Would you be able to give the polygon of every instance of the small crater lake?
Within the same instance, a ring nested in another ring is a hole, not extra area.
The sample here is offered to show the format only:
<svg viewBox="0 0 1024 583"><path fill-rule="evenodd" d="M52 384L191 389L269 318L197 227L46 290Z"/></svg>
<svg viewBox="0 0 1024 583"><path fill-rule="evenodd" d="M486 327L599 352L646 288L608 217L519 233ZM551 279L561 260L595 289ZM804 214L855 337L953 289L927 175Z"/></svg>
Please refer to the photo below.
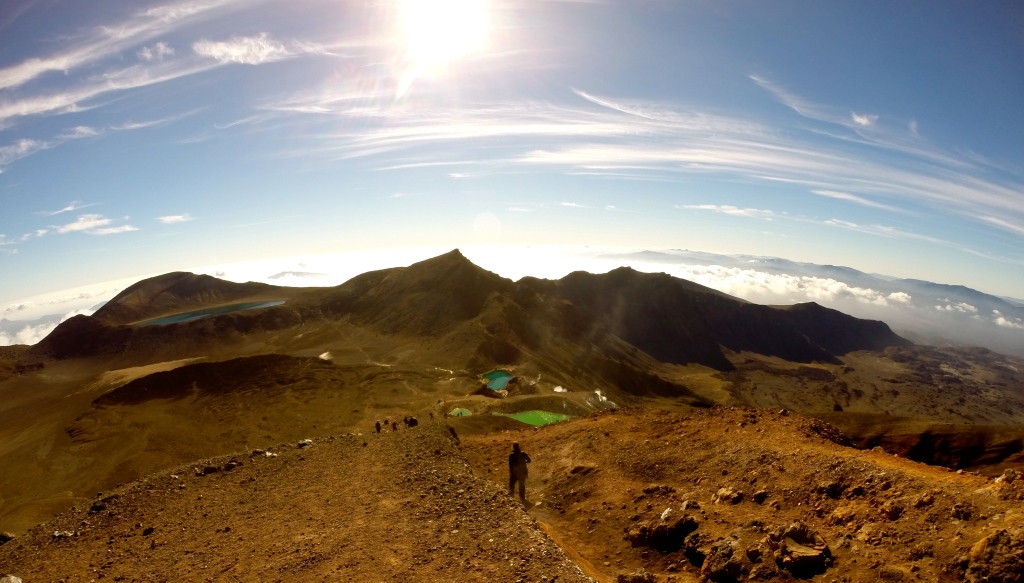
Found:
<svg viewBox="0 0 1024 583"><path fill-rule="evenodd" d="M483 378L488 380L487 388L494 390L501 390L506 388L508 382L512 380L514 376L508 372L503 370L495 370L483 375Z"/></svg>

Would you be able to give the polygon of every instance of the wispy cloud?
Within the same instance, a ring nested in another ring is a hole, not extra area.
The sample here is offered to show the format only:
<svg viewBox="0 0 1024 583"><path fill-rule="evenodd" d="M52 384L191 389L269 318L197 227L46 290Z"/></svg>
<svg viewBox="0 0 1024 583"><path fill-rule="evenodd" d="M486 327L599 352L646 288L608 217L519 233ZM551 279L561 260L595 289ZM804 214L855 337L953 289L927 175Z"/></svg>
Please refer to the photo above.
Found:
<svg viewBox="0 0 1024 583"><path fill-rule="evenodd" d="M235 37L227 41L217 41L201 40L192 45L193 50L196 54L214 59L222 63L233 63L255 65L282 59L292 55L284 45L272 39L265 32L256 36L248 37Z"/></svg>
<svg viewBox="0 0 1024 583"><path fill-rule="evenodd" d="M915 207L995 226L1017 234L1016 227L1024 228L1024 181L990 174L975 161L954 152L945 152L913 135L903 123L899 139L876 114L856 113L871 125L855 122L848 108L818 106L756 75L752 79L805 119L822 121L822 125L737 117L672 104L599 96L576 89L583 104L539 102L467 103L456 109L438 109L422 103L395 102L390 87L374 86L363 92L303 94L262 106L262 111L279 118L275 127L294 119L323 124L324 130L282 151L282 156L335 160L386 159L391 170L435 164L473 163L501 167L503 171L561 168L567 173L620 176L632 180L663 180L703 174L730 176L757 182L780 182L804 185L815 194L899 213ZM1003 217L1004 225L983 217ZM338 120L344 120L344 131L337 131Z"/></svg>
<svg viewBox="0 0 1024 583"><path fill-rule="evenodd" d="M811 192L820 196L852 202L865 206L898 212L901 210L898 208L861 197L850 193L831 190L812 190Z"/></svg>
<svg viewBox="0 0 1024 583"><path fill-rule="evenodd" d="M65 140L85 138L98 136L101 133L96 129L89 126L81 125L65 130L59 137L60 139Z"/></svg>
<svg viewBox="0 0 1024 583"><path fill-rule="evenodd" d="M560 202L559 206L571 208L590 208L590 207L573 202Z"/></svg>
<svg viewBox="0 0 1024 583"><path fill-rule="evenodd" d="M851 118L854 123L859 126L866 127L874 126L878 119L879 115L869 114L859 114L855 112L851 112Z"/></svg>
<svg viewBox="0 0 1024 583"><path fill-rule="evenodd" d="M85 231L103 227L110 224L112 220L101 215L97 214L87 214L85 215L80 215L74 222L56 227L57 232L63 234L72 232Z"/></svg>
<svg viewBox="0 0 1024 583"><path fill-rule="evenodd" d="M137 56L140 60L148 62L156 60L161 61L166 57L175 55L175 49L165 42L158 42L151 46L144 46L136 52Z"/></svg>
<svg viewBox="0 0 1024 583"><path fill-rule="evenodd" d="M161 63L149 66L134 65L106 72L102 75L90 78L54 92L34 94L11 100L0 99L0 128L11 125L12 121L21 117L41 115L59 115L89 110L96 105L92 100L107 93L132 89L161 83L211 69L220 64L212 61L201 61L184 63Z"/></svg>
<svg viewBox="0 0 1024 583"><path fill-rule="evenodd" d="M701 205L677 205L676 208L683 210L689 210L708 211L735 216L759 219L764 220L772 220L779 215L775 211L762 209L750 208L741 208L729 205L723 205L703 204Z"/></svg>
<svg viewBox="0 0 1024 583"><path fill-rule="evenodd" d="M156 220L164 224L174 224L186 222L194 220L194 217L193 217L187 213L176 215L170 215L158 217Z"/></svg>
<svg viewBox="0 0 1024 583"><path fill-rule="evenodd" d="M86 31L76 45L48 56L31 58L11 67L0 69L0 90L18 87L49 73L67 73L118 53L133 45L171 31L184 22L233 4L240 4L242 0L190 0L146 9L120 22Z"/></svg>
<svg viewBox="0 0 1024 583"><path fill-rule="evenodd" d="M88 234L99 235L109 235L135 231L140 230L132 225L124 225L117 227L99 228L86 231Z"/></svg>
<svg viewBox="0 0 1024 583"><path fill-rule="evenodd" d="M0 172L2 172L3 168L18 160L53 146L48 142L24 138L6 146L0 146Z"/></svg>
<svg viewBox="0 0 1024 583"><path fill-rule="evenodd" d="M78 216L76 220L70 223L55 227L56 232L63 234L78 232L82 232L93 235L105 235L116 234L139 230L135 227L130 225L115 226L109 226L115 221L100 214L86 214Z"/></svg>
<svg viewBox="0 0 1024 583"><path fill-rule="evenodd" d="M71 201L63 208L53 211L40 211L35 214L38 214L48 216L52 216L85 208L93 205L89 204L84 204L80 201Z"/></svg>

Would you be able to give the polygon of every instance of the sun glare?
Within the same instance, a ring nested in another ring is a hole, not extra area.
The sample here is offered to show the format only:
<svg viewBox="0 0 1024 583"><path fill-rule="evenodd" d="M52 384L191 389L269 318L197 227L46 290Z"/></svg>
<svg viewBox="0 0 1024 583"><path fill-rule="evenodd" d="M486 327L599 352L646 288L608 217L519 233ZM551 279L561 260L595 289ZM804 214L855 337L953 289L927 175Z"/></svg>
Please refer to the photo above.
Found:
<svg viewBox="0 0 1024 583"><path fill-rule="evenodd" d="M439 65L456 58L470 54L483 46L487 36L488 20L487 0L400 0L402 22L410 58L421 66Z"/></svg>

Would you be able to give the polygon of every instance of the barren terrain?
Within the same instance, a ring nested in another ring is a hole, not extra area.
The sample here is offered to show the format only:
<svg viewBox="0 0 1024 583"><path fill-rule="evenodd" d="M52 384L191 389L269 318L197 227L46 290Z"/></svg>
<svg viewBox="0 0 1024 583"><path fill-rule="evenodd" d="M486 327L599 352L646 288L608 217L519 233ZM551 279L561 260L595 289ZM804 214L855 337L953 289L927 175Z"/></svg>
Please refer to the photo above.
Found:
<svg viewBox="0 0 1024 583"><path fill-rule="evenodd" d="M0 570L33 581L194 579L208 581L258 580L461 581L583 581L587 575L599 581L731 581L795 577L826 581L1017 581L1024 570L1024 480L994 479L916 463L879 451L863 451L839 445L843 436L823 422L780 411L717 408L679 412L628 409L601 413L540 428L528 428L507 420L470 418L432 422L383 434L337 435L202 461L162 472L97 497L0 547ZM527 506L521 505L507 493L507 455L514 440L532 457Z"/></svg>

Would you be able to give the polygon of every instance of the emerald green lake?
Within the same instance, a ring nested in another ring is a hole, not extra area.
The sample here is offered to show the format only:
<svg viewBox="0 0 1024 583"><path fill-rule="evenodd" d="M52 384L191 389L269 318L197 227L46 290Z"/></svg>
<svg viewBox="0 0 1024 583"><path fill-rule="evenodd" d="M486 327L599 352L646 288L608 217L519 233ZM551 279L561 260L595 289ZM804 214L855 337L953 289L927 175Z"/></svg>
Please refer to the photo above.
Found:
<svg viewBox="0 0 1024 583"><path fill-rule="evenodd" d="M550 424L565 420L570 418L570 416L546 411L535 410L511 414L494 413L494 415L506 416L530 425L539 426Z"/></svg>
<svg viewBox="0 0 1024 583"><path fill-rule="evenodd" d="M255 302L236 304L205 309L171 315L144 321L136 324L138 326L168 325L172 324L189 322L208 317L221 315L234 312L268 307L280 305L285 301L268 301L266 302Z"/></svg>

